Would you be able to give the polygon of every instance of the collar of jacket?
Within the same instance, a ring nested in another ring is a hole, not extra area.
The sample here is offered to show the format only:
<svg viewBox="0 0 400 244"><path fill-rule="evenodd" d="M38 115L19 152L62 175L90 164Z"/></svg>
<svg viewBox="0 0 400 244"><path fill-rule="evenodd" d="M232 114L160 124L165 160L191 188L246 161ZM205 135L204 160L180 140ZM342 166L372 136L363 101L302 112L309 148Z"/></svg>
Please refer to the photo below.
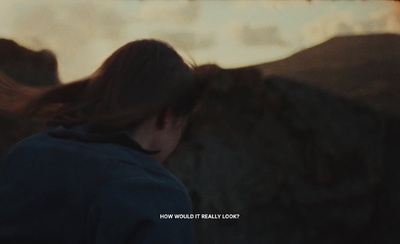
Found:
<svg viewBox="0 0 400 244"><path fill-rule="evenodd" d="M122 132L108 133L96 133L90 132L90 125L78 125L69 128L63 127L65 126L60 126L50 129L49 133L51 136L81 141L85 142L102 143L113 143L118 144L132 148L146 154L152 154L150 155L156 154L160 152L159 150L149 150L145 149L137 142L132 139L126 134Z"/></svg>

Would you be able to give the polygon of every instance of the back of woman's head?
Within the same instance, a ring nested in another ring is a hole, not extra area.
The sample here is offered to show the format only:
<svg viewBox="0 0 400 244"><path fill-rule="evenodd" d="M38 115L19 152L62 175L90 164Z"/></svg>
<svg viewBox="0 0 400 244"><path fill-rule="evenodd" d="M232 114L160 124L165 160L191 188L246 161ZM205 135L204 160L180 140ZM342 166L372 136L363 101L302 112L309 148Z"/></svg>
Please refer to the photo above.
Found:
<svg viewBox="0 0 400 244"><path fill-rule="evenodd" d="M50 124L62 124L66 126L78 124L90 124L96 129L106 131L124 130L133 127L148 117L163 111L168 107L172 109L176 116L186 115L193 111L205 87L205 83L196 73L194 68L185 63L176 51L167 44L156 40L137 40L129 43L116 50L100 67L93 75L83 80L64 85L43 89L41 93L36 90L31 94L30 103L20 103L18 110L21 115L38 116Z"/></svg>
<svg viewBox="0 0 400 244"><path fill-rule="evenodd" d="M192 108L188 107L185 112L179 107L188 103L194 104L195 97L191 98L194 101L180 101L187 92L192 93L196 88L196 78L193 69L188 66L173 48L162 42L153 40L140 40L126 44L113 53L90 78L85 88L75 103L84 106L78 110L87 122L91 123L98 127L110 128L117 127L128 127L139 122L147 116L158 112L168 106L176 107L174 110L178 113L189 113Z"/></svg>

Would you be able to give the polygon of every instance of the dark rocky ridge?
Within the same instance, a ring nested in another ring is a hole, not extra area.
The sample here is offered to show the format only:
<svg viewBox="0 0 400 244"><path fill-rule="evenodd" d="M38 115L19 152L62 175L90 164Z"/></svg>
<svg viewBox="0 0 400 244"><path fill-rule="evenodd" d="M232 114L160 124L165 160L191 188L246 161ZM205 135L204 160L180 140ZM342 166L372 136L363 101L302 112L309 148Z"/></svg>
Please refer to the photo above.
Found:
<svg viewBox="0 0 400 244"><path fill-rule="evenodd" d="M391 243L400 243L400 235L396 229L400 218L399 204L400 170L399 163L400 111L399 35L373 35L367 36L339 37L279 61L242 69L222 70L216 79L203 107L196 116L178 152L171 160L170 168L187 186L194 200L195 213L241 213L240 221L196 220L197 243Z"/></svg>
<svg viewBox="0 0 400 244"><path fill-rule="evenodd" d="M24 47L11 40L0 38L0 71L9 77L23 84L31 86L47 86L61 83L58 76L58 63L55 54L49 50L34 51Z"/></svg>
<svg viewBox="0 0 400 244"><path fill-rule="evenodd" d="M398 243L400 236L394 228L400 219L400 211L396 209L399 203L399 166L398 140L400 124L397 118L375 111L367 106L302 83L278 77L263 78L257 69L223 70L216 79L204 105L194 119L194 123L189 128L181 146L171 161L169 167L187 186L194 202L194 210L198 213L240 213L240 220L195 220L198 243Z"/></svg>

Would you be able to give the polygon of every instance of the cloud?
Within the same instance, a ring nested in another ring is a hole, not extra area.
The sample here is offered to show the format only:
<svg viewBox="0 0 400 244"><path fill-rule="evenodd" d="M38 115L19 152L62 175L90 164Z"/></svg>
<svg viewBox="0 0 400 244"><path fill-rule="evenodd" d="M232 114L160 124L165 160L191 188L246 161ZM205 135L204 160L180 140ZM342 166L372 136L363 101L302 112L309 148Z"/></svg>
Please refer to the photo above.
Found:
<svg viewBox="0 0 400 244"><path fill-rule="evenodd" d="M280 34L278 27L275 25L265 25L251 26L247 24L240 24L233 27L234 35L244 44L250 46L271 46L269 45L283 46L287 45L287 42L283 40Z"/></svg>
<svg viewBox="0 0 400 244"><path fill-rule="evenodd" d="M117 12L111 11L110 5L101 4L97 4L92 1L78 2L70 4L55 4L51 2L45 2L34 4L30 4L16 5L15 8L22 9L21 14L15 14L11 16L11 21L14 32L21 33L25 36L39 37L44 40L52 40L54 39L76 42L80 45L84 44L85 40L88 41L92 38L116 39L123 35L125 21Z"/></svg>
<svg viewBox="0 0 400 244"><path fill-rule="evenodd" d="M25 46L36 50L45 48L50 49L56 53L59 63L61 79L65 81L76 79L93 72L107 56L120 46L131 40L148 37L148 33L161 28L165 29L170 25L181 27L195 22L200 16L201 5L197 3L181 2L144 2L128 4L117 1L98 1L94 0L80 1L58 1L44 0L39 2L17 1L0 1L0 9L2 24L0 31L1 37L10 38ZM175 45L185 49L199 49L208 47L214 43L214 39L201 34L179 31L171 34L160 30L157 36L161 39L166 39Z"/></svg>
<svg viewBox="0 0 400 244"><path fill-rule="evenodd" d="M156 30L151 35L155 38L165 41L169 43L173 46L180 49L185 51L188 50L193 50L209 48L215 44L215 41L212 35L207 35L192 31L172 31Z"/></svg>
<svg viewBox="0 0 400 244"><path fill-rule="evenodd" d="M386 8L380 9L370 15L370 16L360 20L355 18L355 14L338 9L316 19L303 25L299 32L300 34L300 38L305 45L312 45L326 40L335 36L344 35L366 34L373 33L381 33L385 32L400 33L400 7L394 8L391 5ZM396 5L400 6L400 4Z"/></svg>
<svg viewBox="0 0 400 244"><path fill-rule="evenodd" d="M400 4L397 4L396 8L384 9L376 12L372 14L371 15L369 19L363 22L363 26L366 32L380 32L384 31L389 32L400 33Z"/></svg>
<svg viewBox="0 0 400 244"><path fill-rule="evenodd" d="M68 74L67 80L78 78L83 75L77 75L82 73L89 75L104 58L104 47L110 46L119 40L124 39L125 31L129 24L128 19L123 16L118 12L114 2L106 2L99 4L93 1L69 2L44 1L32 3L24 1L19 1L12 4L7 5L8 11L6 24L8 30L5 37L13 39L30 48L37 49L47 48L53 50L56 54L59 61L61 75ZM88 59L99 60L98 62L88 61Z"/></svg>
<svg viewBox="0 0 400 244"><path fill-rule="evenodd" d="M340 12L336 13L331 13L314 20L303 25L299 30L300 38L304 44L308 45L312 45L323 41L335 36L339 35L343 35L358 34L363 33L364 29L362 25L356 22L352 14L348 12Z"/></svg>
<svg viewBox="0 0 400 244"><path fill-rule="evenodd" d="M196 2L183 1L179 2L159 2L161 1L154 2L150 1L144 3L140 11L139 16L139 20L150 22L172 22L175 24L181 24L183 25L195 23L198 19L200 15L201 9L200 3Z"/></svg>

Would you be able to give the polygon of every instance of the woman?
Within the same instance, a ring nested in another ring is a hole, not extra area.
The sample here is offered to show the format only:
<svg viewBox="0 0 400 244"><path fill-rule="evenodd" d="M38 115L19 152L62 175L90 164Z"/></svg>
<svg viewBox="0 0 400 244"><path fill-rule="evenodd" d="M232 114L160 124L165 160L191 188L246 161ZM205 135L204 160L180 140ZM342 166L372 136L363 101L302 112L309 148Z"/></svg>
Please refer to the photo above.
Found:
<svg viewBox="0 0 400 244"><path fill-rule="evenodd" d="M111 55L92 76L86 79L50 88L29 88L3 78L0 83L0 109L23 116L36 118L50 125L50 129L29 137L18 144L2 159L0 166L0 243L192 243L192 228L190 220L167 220L160 218L160 214L191 213L191 202L183 185L161 165L177 146L189 115L193 112L205 87L205 79L183 61L174 49L162 42L154 40L140 40L126 44Z"/></svg>

